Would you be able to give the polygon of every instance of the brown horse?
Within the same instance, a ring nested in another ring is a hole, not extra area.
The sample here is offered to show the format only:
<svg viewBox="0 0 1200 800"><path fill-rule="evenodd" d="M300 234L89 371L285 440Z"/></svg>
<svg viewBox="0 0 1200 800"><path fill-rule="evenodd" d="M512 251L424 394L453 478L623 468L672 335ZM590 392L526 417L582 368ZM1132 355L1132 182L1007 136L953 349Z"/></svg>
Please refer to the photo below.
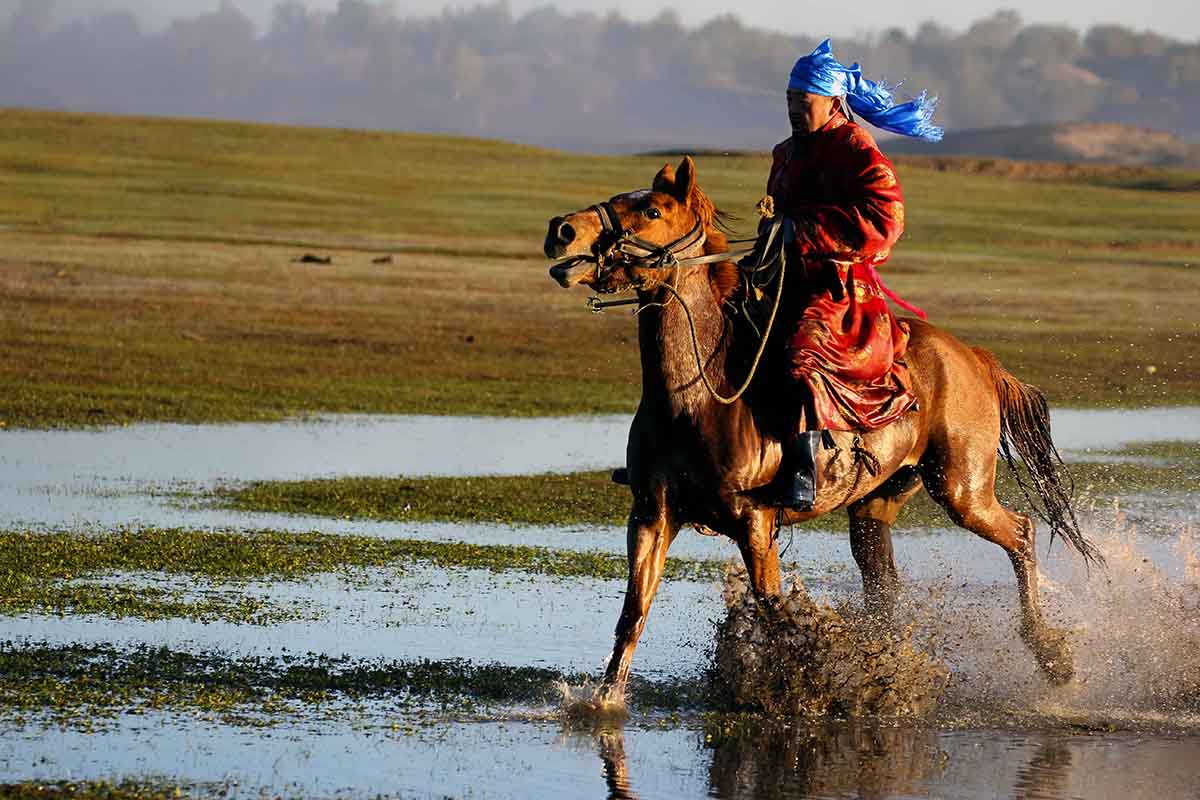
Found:
<svg viewBox="0 0 1200 800"><path fill-rule="evenodd" d="M745 379L759 339L724 313L739 285L739 267L718 255L728 250L721 214L696 184L694 162L688 156L676 171L668 164L654 178L651 190L618 195L606 203L550 220L545 255L558 261L549 272L564 288L582 284L600 292L636 289L643 393L628 436L627 469L633 500L627 528L629 578L613 651L597 700L621 703L635 647L660 581L669 547L683 525L724 533L738 545L757 596L767 602L779 596L778 513L771 489L780 467L786 409L778 409L780 393L764 368L743 397L731 403L717 402L710 387L727 396ZM833 433L835 446L818 454L819 487L812 513L784 512L783 523L801 522L844 507L849 512L851 549L861 571L867 608L887 620L899 589L890 531L902 507L923 486L956 523L1005 549L1015 570L1020 600L1020 632L1047 677L1058 684L1071 680L1074 663L1064 633L1046 625L1039 607L1034 524L1030 518L1003 507L993 494L998 447L1016 470L1015 449L1028 476L1021 483L1039 515L1091 562L1100 556L1078 531L1050 437L1047 406L1039 391L1008 374L989 352L969 347L933 326L912 318L907 360L919 406L894 424L867 433ZM613 253L613 238L635 241L638 246ZM656 258L629 256L659 246Z"/></svg>

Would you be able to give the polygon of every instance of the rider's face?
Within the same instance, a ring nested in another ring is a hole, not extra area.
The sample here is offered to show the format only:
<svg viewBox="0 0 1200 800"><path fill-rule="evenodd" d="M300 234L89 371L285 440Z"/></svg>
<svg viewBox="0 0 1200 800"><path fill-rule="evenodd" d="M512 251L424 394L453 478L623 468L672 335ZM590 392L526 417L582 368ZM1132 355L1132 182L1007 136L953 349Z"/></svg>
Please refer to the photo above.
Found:
<svg viewBox="0 0 1200 800"><path fill-rule="evenodd" d="M833 115L835 98L794 90L787 90L788 115L794 133L803 134L814 132L826 124Z"/></svg>

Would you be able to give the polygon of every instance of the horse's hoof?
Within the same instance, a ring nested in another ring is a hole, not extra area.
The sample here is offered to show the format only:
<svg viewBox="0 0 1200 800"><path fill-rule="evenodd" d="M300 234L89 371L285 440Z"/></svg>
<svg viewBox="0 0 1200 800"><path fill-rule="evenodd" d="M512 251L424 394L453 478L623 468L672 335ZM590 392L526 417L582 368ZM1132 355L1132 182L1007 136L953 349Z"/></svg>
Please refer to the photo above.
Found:
<svg viewBox="0 0 1200 800"><path fill-rule="evenodd" d="M614 721L622 720L626 714L623 687L602 684L594 689L587 685L572 687L564 682L558 684L558 689L561 694L562 710L568 721L592 727Z"/></svg>
<svg viewBox="0 0 1200 800"><path fill-rule="evenodd" d="M615 714L622 714L626 711L625 698L625 686L601 684L591 698L591 707L594 712L602 715Z"/></svg>
<svg viewBox="0 0 1200 800"><path fill-rule="evenodd" d="M1056 628L1042 627L1035 630L1024 632L1025 641L1032 651L1040 668L1051 683L1057 686L1065 685L1073 679L1075 673L1073 654L1066 631Z"/></svg>

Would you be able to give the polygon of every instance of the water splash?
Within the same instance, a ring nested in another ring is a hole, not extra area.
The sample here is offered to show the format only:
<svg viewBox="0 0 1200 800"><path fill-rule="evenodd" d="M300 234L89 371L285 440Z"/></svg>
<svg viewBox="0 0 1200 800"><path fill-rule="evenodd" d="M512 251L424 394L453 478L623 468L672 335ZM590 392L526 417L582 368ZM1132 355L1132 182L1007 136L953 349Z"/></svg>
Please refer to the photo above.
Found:
<svg viewBox="0 0 1200 800"><path fill-rule="evenodd" d="M840 610L813 602L797 580L779 604L759 603L749 590L744 569L729 572L724 593L728 612L717 628L713 676L715 694L733 708L761 710L771 714L807 716L878 717L924 717L934 708L946 684L947 670L915 645L909 628L897 635L886 634L845 607Z"/></svg>
<svg viewBox="0 0 1200 800"><path fill-rule="evenodd" d="M1108 569L1088 572L1080 560L1066 555L1051 559L1041 577L1043 606L1051 624L1066 626L1076 657L1076 679L1062 688L1048 684L1019 635L1016 591L1013 583L962 583L948 564L943 583L909 583L896 614L899 632L885 636L860 610L857 596L835 594L817 604L797 584L778 608L766 608L754 600L743 571L731 571L726 581L727 616L717 627L714 664L715 705L802 716L932 716L945 726L1064 726L1103 729L1200 728L1200 545L1186 526L1171 537L1143 538L1117 508L1109 512L1090 515L1084 530L1108 560Z"/></svg>
<svg viewBox="0 0 1200 800"><path fill-rule="evenodd" d="M573 685L563 681L556 682L554 687L559 696L559 706L563 716L568 723L585 724L604 724L622 719L627 715L624 693L603 693L601 684L585 680L580 685Z"/></svg>
<svg viewBox="0 0 1200 800"><path fill-rule="evenodd" d="M1043 604L1055 621L1068 627L1076 661L1076 679L1062 688L1051 687L1038 674L1016 634L1011 608L1014 593L1009 587L997 586L981 591L947 591L923 610L926 641L936 641L939 655L953 671L944 714L950 722L1072 725L1101 728L1158 727L1200 727L1200 550L1190 529L1185 527L1170 538L1143 538L1119 511L1091 518L1086 532L1108 560L1107 570L1088 572L1077 559L1056 559L1041 578Z"/></svg>

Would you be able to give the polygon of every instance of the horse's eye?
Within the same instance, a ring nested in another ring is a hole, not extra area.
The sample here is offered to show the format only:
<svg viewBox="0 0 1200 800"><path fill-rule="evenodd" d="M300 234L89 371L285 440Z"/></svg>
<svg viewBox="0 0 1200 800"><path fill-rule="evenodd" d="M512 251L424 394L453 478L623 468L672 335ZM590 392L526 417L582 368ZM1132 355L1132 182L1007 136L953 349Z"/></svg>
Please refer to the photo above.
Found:
<svg viewBox="0 0 1200 800"><path fill-rule="evenodd" d="M661 213L658 208L651 206L644 211L645 216L650 219L658 219L661 217Z"/></svg>

